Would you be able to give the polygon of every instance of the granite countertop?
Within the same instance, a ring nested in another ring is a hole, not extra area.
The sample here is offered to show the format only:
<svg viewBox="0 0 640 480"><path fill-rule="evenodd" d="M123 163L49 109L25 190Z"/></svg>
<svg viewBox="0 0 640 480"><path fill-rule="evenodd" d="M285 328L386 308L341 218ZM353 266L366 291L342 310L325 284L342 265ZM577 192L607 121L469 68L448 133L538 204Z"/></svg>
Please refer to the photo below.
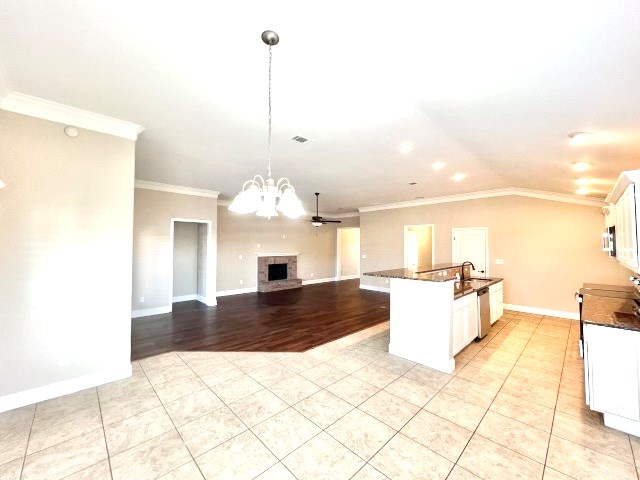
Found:
<svg viewBox="0 0 640 480"><path fill-rule="evenodd" d="M428 281L434 281L443 282L457 279L455 275L441 275L437 273L443 269L437 269L437 271L425 272L418 271L406 268L398 268L394 269L386 270L364 273L364 275L378 277L393 278Z"/></svg>
<svg viewBox="0 0 640 480"><path fill-rule="evenodd" d="M602 296L587 294L583 294L582 319L583 323L624 329L636 331L640 331L640 318L633 314L634 299L628 298L621 298L609 296Z"/></svg>
<svg viewBox="0 0 640 480"><path fill-rule="evenodd" d="M456 282L454 285L454 299L457 299L463 296L476 292L482 288L485 288L497 283L503 281L503 278L499 278L495 277L491 278L480 278L472 277L462 282Z"/></svg>

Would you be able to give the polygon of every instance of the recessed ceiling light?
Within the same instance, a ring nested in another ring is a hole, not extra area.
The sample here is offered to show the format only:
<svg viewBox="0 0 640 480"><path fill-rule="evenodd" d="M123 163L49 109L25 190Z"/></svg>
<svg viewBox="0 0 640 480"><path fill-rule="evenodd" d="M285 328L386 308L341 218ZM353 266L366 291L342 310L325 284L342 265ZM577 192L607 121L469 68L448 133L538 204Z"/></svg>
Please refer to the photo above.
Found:
<svg viewBox="0 0 640 480"><path fill-rule="evenodd" d="M75 138L79 136L79 132L77 128L72 126L67 126L64 128L64 132L68 137L73 138Z"/></svg>
<svg viewBox="0 0 640 480"><path fill-rule="evenodd" d="M451 181L452 180L456 182L459 182L465 179L467 176L466 174L458 172L451 177Z"/></svg>
<svg viewBox="0 0 640 480"><path fill-rule="evenodd" d="M582 161L578 162L576 162L572 164L572 168L574 171L581 172L589 170L592 167L589 163Z"/></svg>
<svg viewBox="0 0 640 480"><path fill-rule="evenodd" d="M579 178L575 180L575 183L580 186L585 186L591 183L591 180L587 178Z"/></svg>
<svg viewBox="0 0 640 480"><path fill-rule="evenodd" d="M437 161L433 163L432 162L431 167L435 170L439 170L443 169L446 165L446 163L442 161Z"/></svg>
<svg viewBox="0 0 640 480"><path fill-rule="evenodd" d="M571 144L577 146L584 145L589 142L589 139L592 133L581 131L577 131L569 134L568 136Z"/></svg>
<svg viewBox="0 0 640 480"><path fill-rule="evenodd" d="M578 195L585 195L589 193L589 189L586 187L580 187L574 192Z"/></svg>
<svg viewBox="0 0 640 480"><path fill-rule="evenodd" d="M399 149L401 153L406 154L411 153L409 152L413 151L413 144L410 142L406 141L401 143Z"/></svg>

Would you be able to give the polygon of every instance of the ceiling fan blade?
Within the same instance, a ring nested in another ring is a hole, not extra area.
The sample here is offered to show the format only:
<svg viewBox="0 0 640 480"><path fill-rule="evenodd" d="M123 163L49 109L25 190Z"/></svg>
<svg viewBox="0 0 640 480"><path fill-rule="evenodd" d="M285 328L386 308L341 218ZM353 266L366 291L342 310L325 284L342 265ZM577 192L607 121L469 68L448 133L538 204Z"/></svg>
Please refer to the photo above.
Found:
<svg viewBox="0 0 640 480"><path fill-rule="evenodd" d="M320 221L323 223L343 223L339 220L330 220L324 219Z"/></svg>

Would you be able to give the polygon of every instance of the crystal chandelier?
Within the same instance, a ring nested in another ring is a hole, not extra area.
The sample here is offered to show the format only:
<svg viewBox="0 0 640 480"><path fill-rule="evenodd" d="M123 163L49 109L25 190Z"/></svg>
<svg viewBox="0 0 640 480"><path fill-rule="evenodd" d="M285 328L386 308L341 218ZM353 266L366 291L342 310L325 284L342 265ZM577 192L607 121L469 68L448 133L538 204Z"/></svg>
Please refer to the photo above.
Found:
<svg viewBox="0 0 640 480"><path fill-rule="evenodd" d="M284 177L276 181L271 176L271 133L272 125L271 102L271 84L272 46L279 42L279 36L274 31L266 31L262 33L262 41L269 46L269 79L268 88L269 94L268 113L268 167L266 180L260 175L256 175L251 179L246 181L227 209L233 212L243 214L255 213L259 216L270 218L278 215L278 211L290 218L297 218L305 214L304 209L295 192L294 188L288 179Z"/></svg>

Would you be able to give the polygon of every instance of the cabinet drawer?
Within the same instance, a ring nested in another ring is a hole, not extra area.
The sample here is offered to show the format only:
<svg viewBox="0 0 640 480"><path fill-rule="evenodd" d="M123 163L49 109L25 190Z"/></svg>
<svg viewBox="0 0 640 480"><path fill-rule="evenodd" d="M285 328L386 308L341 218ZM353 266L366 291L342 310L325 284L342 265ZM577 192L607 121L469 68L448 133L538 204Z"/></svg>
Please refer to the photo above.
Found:
<svg viewBox="0 0 640 480"><path fill-rule="evenodd" d="M501 281L497 283L489 286L489 293L492 294L495 292L496 292L503 289L503 282Z"/></svg>

